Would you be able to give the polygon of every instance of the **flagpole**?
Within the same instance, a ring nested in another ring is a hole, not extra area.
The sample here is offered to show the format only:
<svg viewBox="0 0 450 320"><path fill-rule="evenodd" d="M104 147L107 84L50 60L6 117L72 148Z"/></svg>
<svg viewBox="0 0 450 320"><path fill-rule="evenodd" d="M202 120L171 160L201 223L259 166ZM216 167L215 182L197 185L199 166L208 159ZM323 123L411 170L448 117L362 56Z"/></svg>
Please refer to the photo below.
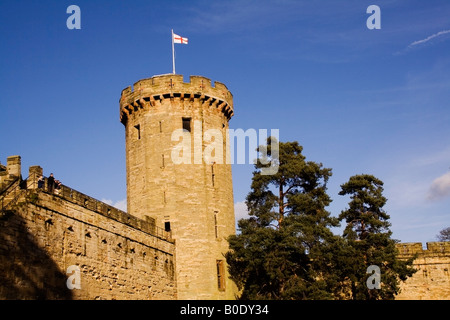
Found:
<svg viewBox="0 0 450 320"><path fill-rule="evenodd" d="M175 74L175 61L174 46L174 37L173 28L172 31L172 50L173 66L173 74Z"/></svg>

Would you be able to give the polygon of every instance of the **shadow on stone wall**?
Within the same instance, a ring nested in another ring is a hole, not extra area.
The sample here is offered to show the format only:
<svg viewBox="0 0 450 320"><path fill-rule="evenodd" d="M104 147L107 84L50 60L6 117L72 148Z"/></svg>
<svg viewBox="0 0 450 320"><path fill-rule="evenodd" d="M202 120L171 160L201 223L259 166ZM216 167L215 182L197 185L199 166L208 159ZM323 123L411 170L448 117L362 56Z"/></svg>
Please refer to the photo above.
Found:
<svg viewBox="0 0 450 320"><path fill-rule="evenodd" d="M64 271L60 270L57 265L46 252L46 251L39 247L33 235L27 231L25 220L13 211L9 211L0 217L0 299L14 300L23 299L40 300L51 299L72 299L72 291L66 287L67 276Z"/></svg>

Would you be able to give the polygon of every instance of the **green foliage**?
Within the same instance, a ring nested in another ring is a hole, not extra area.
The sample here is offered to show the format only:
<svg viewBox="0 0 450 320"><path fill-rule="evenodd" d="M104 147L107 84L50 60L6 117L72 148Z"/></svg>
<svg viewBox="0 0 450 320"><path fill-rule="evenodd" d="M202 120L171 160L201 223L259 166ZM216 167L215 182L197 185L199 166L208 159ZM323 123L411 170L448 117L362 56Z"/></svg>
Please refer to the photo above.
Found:
<svg viewBox="0 0 450 320"><path fill-rule="evenodd" d="M339 195L350 195L351 200L349 204L349 209L341 212L339 219L346 221L347 226L344 232L344 237L354 240L362 240L370 234L383 232L388 230L390 224L387 220L391 217L384 212L382 208L385 204L387 200L382 194L383 190L383 182L371 175L364 174L352 176L345 184L341 185L342 190L339 193Z"/></svg>
<svg viewBox="0 0 450 320"><path fill-rule="evenodd" d="M278 163L278 172L271 175L261 174L261 169L268 166L259 162L255 165L250 192L247 196L246 201L250 217L239 221L238 225L240 233L229 237L230 251L226 253L230 276L238 286L241 299L392 299L399 290L399 281L404 280L414 272L411 266L413 260L405 261L397 260L396 241L391 239L389 215L382 209L387 200L382 194L384 182L370 175L357 175L350 178L348 182L342 185L340 195L349 195L351 199L348 210L342 211L338 219L330 216L329 212L325 209L332 201L327 194L327 183L332 174L331 168L324 168L322 164L306 160L302 154L303 148L296 142L279 142L278 158L274 160L270 141L274 138L269 138L266 146L260 146L257 150ZM371 265L379 266L381 270L381 289L368 289L366 283L369 276L366 269ZM345 221L346 225L343 236L334 235L330 228L339 226L339 221Z"/></svg>
<svg viewBox="0 0 450 320"><path fill-rule="evenodd" d="M345 272L341 272L343 277L350 281L351 299L394 299L399 290L399 281L404 280L415 272L412 266L412 259L404 261L398 259L398 252L395 246L396 240L391 239L392 232L390 230L389 215L382 209L387 200L382 194L383 190L383 182L372 175L363 174L350 177L349 181L341 185L340 195L350 195L349 208L341 212L339 219L344 220L347 224L343 234L347 248L352 255L353 262L351 268L347 268ZM381 273L381 289L368 289L366 282L370 274L367 274L367 268L371 265L379 266Z"/></svg>
<svg viewBox="0 0 450 320"><path fill-rule="evenodd" d="M265 166L257 162L253 176L251 190L246 199L250 219L241 219L238 223L241 234L229 237L230 249L226 256L231 277L242 291L241 299L332 299L322 279L317 279L321 274L321 259L322 251L335 236L329 228L338 225L337 218L332 218L326 208L332 201L326 193L326 184L331 174L331 169L325 168L321 164L305 160L302 154L302 147L296 142L279 143L279 145L278 172L272 175L262 175L260 169ZM272 152L269 137L267 147L260 147L257 151L264 151L270 156Z"/></svg>

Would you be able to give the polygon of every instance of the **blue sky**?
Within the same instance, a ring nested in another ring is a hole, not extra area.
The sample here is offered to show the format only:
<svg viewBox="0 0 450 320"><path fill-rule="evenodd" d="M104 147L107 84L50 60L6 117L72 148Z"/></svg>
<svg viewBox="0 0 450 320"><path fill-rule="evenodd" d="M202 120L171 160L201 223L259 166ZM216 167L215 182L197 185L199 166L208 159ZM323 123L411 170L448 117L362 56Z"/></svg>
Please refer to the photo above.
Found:
<svg viewBox="0 0 450 320"><path fill-rule="evenodd" d="M122 89L141 79L172 71L170 30L189 39L189 45L176 45L176 69L187 81L190 75L201 75L225 83L233 94L235 114L230 123L230 128L280 129L280 141L299 141L308 160L320 162L333 170L328 190L333 202L329 209L336 217L350 200L338 195L341 184L354 174L366 173L375 175L385 183L386 210L391 216L393 237L404 242L425 242L434 240L437 233L450 223L450 1L373 1L354 0L342 1L278 1L274 0L186 1L24 1L2 0L0 4L0 161L4 164L9 155L22 155L23 175L31 164L43 166L46 176L51 172L65 184L84 193L120 206L126 198L124 127L119 121L119 98ZM234 164L233 183L237 215L242 216L243 202L250 186L253 166ZM81 30L68 30L66 8L73 3L81 8ZM381 8L381 29L368 30L366 8L373 3Z"/></svg>

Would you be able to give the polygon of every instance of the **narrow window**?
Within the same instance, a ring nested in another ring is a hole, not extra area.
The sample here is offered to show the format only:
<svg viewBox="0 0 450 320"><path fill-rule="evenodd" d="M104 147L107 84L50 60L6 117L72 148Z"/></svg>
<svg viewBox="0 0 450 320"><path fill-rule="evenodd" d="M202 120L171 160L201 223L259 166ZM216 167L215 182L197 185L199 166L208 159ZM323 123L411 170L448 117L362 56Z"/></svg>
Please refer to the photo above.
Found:
<svg viewBox="0 0 450 320"><path fill-rule="evenodd" d="M183 130L186 130L187 132L191 132L191 118L184 118L183 116L182 121Z"/></svg>
<svg viewBox="0 0 450 320"><path fill-rule="evenodd" d="M165 230L166 232L170 232L171 230L170 221L166 221L164 224Z"/></svg>
<svg viewBox="0 0 450 320"><path fill-rule="evenodd" d="M162 121L159 121L159 132L162 133Z"/></svg>
<svg viewBox="0 0 450 320"><path fill-rule="evenodd" d="M136 130L137 134L137 139L140 140L141 138L140 126L139 124L135 126L134 126Z"/></svg>
<svg viewBox="0 0 450 320"><path fill-rule="evenodd" d="M215 235L216 240L218 237L218 230L217 217L218 213L216 210L214 213L214 219Z"/></svg>
<svg viewBox="0 0 450 320"><path fill-rule="evenodd" d="M218 285L218 289L221 291L224 291L225 289L225 282L224 269L224 265L223 260L216 260L217 274Z"/></svg>

